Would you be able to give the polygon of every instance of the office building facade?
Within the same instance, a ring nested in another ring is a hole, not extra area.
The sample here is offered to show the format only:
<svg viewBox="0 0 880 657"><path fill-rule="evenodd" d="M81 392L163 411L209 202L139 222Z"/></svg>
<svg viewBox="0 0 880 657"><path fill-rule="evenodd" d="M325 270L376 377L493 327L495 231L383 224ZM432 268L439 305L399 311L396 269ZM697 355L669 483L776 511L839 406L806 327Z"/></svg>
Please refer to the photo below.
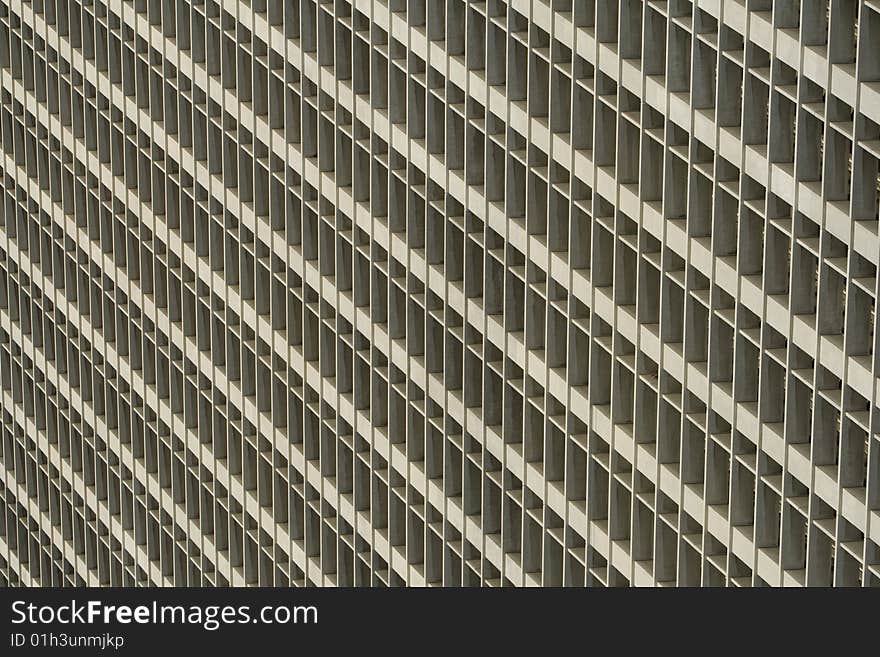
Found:
<svg viewBox="0 0 880 657"><path fill-rule="evenodd" d="M4 0L0 4L0 414L0 580L5 585L374 585L378 586L877 585L880 581L880 431L876 322L880 132L880 2L866 0Z"/></svg>

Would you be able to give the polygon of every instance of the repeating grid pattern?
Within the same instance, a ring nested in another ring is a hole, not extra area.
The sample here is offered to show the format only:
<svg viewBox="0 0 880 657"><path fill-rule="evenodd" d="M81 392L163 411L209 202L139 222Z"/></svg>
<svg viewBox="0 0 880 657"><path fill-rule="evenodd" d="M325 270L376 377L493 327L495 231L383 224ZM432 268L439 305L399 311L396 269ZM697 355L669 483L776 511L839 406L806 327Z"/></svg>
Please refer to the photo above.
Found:
<svg viewBox="0 0 880 657"><path fill-rule="evenodd" d="M3 0L0 4L0 91L2 203L0 210L0 580L5 585L877 585L880 581L880 478L876 330L880 137L880 3L876 0L320 0Z"/></svg>

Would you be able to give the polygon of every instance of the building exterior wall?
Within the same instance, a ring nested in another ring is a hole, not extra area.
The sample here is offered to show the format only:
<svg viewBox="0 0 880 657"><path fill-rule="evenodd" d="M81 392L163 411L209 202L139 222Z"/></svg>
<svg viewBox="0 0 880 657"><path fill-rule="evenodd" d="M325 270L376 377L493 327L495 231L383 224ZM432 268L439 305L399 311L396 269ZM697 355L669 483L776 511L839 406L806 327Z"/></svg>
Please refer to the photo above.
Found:
<svg viewBox="0 0 880 657"><path fill-rule="evenodd" d="M11 585L877 585L880 581L880 462L876 325L880 135L880 4L875 0L325 0L1 0L0 5L0 407L0 583Z"/></svg>

